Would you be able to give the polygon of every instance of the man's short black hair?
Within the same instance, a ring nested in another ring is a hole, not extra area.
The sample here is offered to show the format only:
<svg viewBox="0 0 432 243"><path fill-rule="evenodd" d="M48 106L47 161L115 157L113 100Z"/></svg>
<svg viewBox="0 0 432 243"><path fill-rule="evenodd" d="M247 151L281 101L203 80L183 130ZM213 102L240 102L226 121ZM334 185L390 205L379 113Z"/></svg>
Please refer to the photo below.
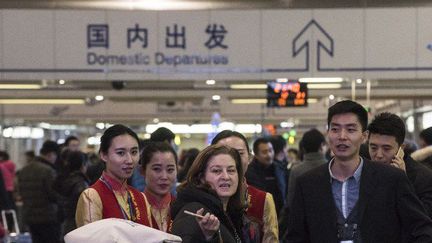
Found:
<svg viewBox="0 0 432 243"><path fill-rule="evenodd" d="M175 136L175 135L172 131L167 128L163 127L160 127L151 134L151 136L150 140L154 142L163 142L170 141L174 140Z"/></svg>
<svg viewBox="0 0 432 243"><path fill-rule="evenodd" d="M266 138L262 137L261 137L257 139L256 139L253 144L253 151L256 156L258 152L258 148L260 144L265 144L270 143L270 140Z"/></svg>
<svg viewBox="0 0 432 243"><path fill-rule="evenodd" d="M432 145L432 127L430 127L425 129L420 132L419 137L428 145Z"/></svg>
<svg viewBox="0 0 432 243"><path fill-rule="evenodd" d="M363 132L367 129L368 114L365 108L359 104L353 101L349 100L345 100L336 103L328 109L328 113L327 122L328 128L330 128L330 123L333 117L333 116L342 114L351 113L352 113L357 116L358 119L362 127L362 132Z"/></svg>
<svg viewBox="0 0 432 243"><path fill-rule="evenodd" d="M46 155L51 152L56 152L54 153L59 154L60 150L60 149L59 145L55 142L50 140L48 140L44 142L41 149L40 150L40 154L45 155Z"/></svg>
<svg viewBox="0 0 432 243"><path fill-rule="evenodd" d="M367 130L369 131L369 138L371 134L387 135L395 137L396 141L399 146L403 144L405 137L406 130L405 125L402 119L398 116L392 113L387 112L383 112L375 116L374 118L368 126Z"/></svg>
<svg viewBox="0 0 432 243"><path fill-rule="evenodd" d="M285 139L280 135L275 135L270 138L270 141L273 147L275 154L277 154L282 151L283 151L287 144Z"/></svg>
<svg viewBox="0 0 432 243"><path fill-rule="evenodd" d="M81 141L75 136L68 136L65 141L64 143L66 147L67 146L68 146L70 142L74 140L79 141Z"/></svg>
<svg viewBox="0 0 432 243"><path fill-rule="evenodd" d="M323 134L318 130L314 128L304 133L304 134L301 140L300 145L303 152L306 153L318 152L321 147L322 144L325 143L325 138Z"/></svg>

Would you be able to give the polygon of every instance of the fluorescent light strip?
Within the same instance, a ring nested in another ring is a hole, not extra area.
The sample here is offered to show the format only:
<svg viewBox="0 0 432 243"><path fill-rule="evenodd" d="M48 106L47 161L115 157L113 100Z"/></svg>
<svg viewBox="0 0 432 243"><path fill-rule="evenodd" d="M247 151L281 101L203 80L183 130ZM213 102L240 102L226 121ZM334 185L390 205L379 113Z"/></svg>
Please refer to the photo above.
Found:
<svg viewBox="0 0 432 243"><path fill-rule="evenodd" d="M339 83L344 81L344 79L339 77L330 77L326 78L300 78L299 81L303 83Z"/></svg>
<svg viewBox="0 0 432 243"><path fill-rule="evenodd" d="M267 103L267 99L231 99L231 103L234 104L265 104ZM308 98L306 103L313 104L318 102L318 99L316 98Z"/></svg>
<svg viewBox="0 0 432 243"><path fill-rule="evenodd" d="M289 81L288 80L287 78L277 78L276 81L279 82L285 83Z"/></svg>
<svg viewBox="0 0 432 243"><path fill-rule="evenodd" d="M333 84L321 84L317 83L317 84L308 83L307 85L308 89L338 89L342 87L342 84L337 84L339 83Z"/></svg>
<svg viewBox="0 0 432 243"><path fill-rule="evenodd" d="M0 104L85 104L85 100L83 99L0 99Z"/></svg>
<svg viewBox="0 0 432 243"><path fill-rule="evenodd" d="M316 98L308 98L307 101L308 104L313 104L318 103L318 99Z"/></svg>
<svg viewBox="0 0 432 243"><path fill-rule="evenodd" d="M37 84L0 84L0 89L41 89L41 85Z"/></svg>
<svg viewBox="0 0 432 243"><path fill-rule="evenodd" d="M69 5L74 6L92 8L100 8L100 6L104 6L106 8L115 9L138 10L188 10L192 9L196 10L203 9L209 9L214 3L210 4L205 2L187 1L167 0L131 0L127 1L123 0L119 0L113 1L114 0L106 1L108 0L100 1L71 1Z"/></svg>
<svg viewBox="0 0 432 243"><path fill-rule="evenodd" d="M265 104L267 103L267 99L231 99L231 103L234 104Z"/></svg>
<svg viewBox="0 0 432 243"><path fill-rule="evenodd" d="M263 130L260 124L236 124L228 122L223 122L217 126L210 124L195 124L191 125L183 124L161 123L157 124L148 124L145 129L146 133L150 133L154 132L157 128L161 127L165 127L169 129L176 134L202 134L215 133L219 132L223 130L232 130L237 131L243 133L259 133Z"/></svg>
<svg viewBox="0 0 432 243"><path fill-rule="evenodd" d="M267 84L231 84L230 87L230 89L267 89Z"/></svg>

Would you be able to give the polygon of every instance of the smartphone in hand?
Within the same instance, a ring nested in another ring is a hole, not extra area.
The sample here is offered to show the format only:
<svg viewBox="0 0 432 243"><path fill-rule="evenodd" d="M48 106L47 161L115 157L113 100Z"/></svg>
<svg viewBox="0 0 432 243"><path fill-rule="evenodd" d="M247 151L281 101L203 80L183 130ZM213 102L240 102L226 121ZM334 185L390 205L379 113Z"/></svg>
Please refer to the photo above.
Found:
<svg viewBox="0 0 432 243"><path fill-rule="evenodd" d="M404 149L403 151L402 147L399 147L398 151L396 155L396 157L398 157L402 159L403 159L404 155Z"/></svg>

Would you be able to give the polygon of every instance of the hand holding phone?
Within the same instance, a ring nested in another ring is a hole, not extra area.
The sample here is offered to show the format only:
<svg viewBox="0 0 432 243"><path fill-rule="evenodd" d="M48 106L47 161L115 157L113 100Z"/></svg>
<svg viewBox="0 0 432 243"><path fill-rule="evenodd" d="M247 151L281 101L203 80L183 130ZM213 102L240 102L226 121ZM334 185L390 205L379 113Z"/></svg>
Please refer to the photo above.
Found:
<svg viewBox="0 0 432 243"><path fill-rule="evenodd" d="M405 163L403 159L404 155L404 152L402 147L399 147L398 151L394 158L392 160L391 165L402 170L406 172L406 168Z"/></svg>
<svg viewBox="0 0 432 243"><path fill-rule="evenodd" d="M219 219L215 216L213 214L207 213L203 216L204 210L205 209L201 208L195 213L185 210L183 211L185 214L190 215L196 218L198 224L202 231L206 239L206 240L210 240L214 235L216 233L219 231L220 223Z"/></svg>
<svg viewBox="0 0 432 243"><path fill-rule="evenodd" d="M396 155L396 157L403 159L404 157L404 149L403 151L402 147L399 147L398 151Z"/></svg>

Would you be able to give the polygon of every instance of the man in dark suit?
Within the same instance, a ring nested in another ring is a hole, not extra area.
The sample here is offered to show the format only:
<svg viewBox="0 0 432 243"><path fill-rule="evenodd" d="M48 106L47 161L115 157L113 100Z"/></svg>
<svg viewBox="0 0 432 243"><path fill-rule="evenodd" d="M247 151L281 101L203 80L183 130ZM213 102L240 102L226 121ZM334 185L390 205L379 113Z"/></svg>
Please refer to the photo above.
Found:
<svg viewBox="0 0 432 243"><path fill-rule="evenodd" d="M415 195L406 175L401 170L378 163L374 163L360 157L359 153L360 145L367 139L367 112L362 106L352 101L346 100L337 103L328 109L328 130L327 134L329 145L334 154L334 158L327 164L318 167L306 173L299 178L296 186L286 242L340 242L347 243L392 242L432 242L432 221L426 214L422 204Z"/></svg>
<svg viewBox="0 0 432 243"><path fill-rule="evenodd" d="M391 113L385 112L377 115L368 127L369 137L369 153L372 160L399 168L407 174L409 180L414 188L415 193L422 203L426 210L429 217L432 217L432 170L414 160L408 155L403 154L405 134L405 125L402 119L398 116Z"/></svg>

